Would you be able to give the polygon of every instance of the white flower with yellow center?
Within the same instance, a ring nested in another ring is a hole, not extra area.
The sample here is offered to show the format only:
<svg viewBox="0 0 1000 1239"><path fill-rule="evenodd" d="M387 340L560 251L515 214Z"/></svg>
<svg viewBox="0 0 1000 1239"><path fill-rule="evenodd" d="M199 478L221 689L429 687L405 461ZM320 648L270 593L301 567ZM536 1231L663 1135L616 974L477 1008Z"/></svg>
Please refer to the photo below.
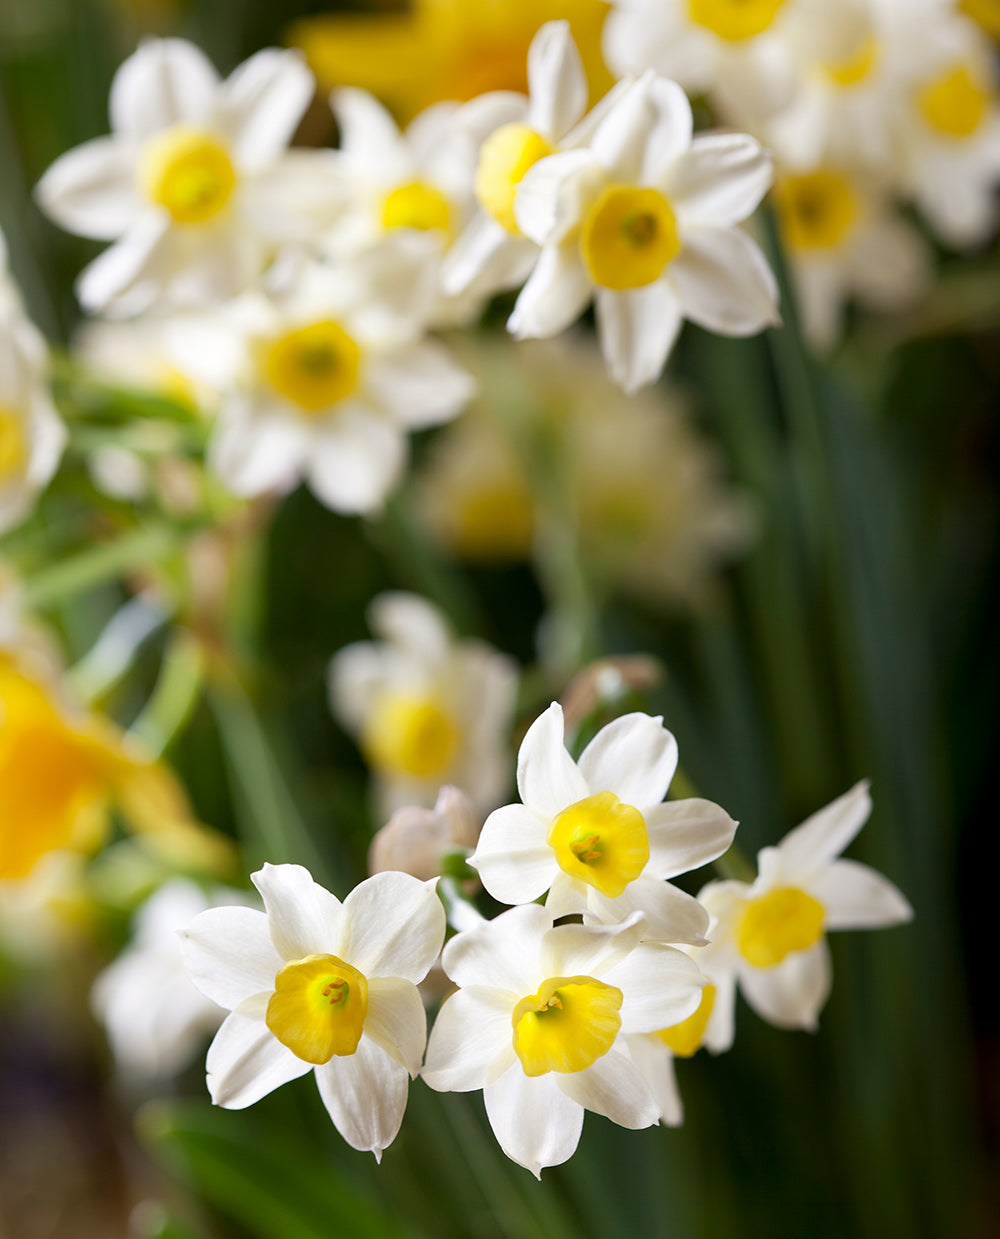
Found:
<svg viewBox="0 0 1000 1239"><path fill-rule="evenodd" d="M508 325L517 338L554 336L569 326L595 296L599 336L611 377L629 392L658 379L685 317L722 335L750 335L777 321L777 285L759 247L737 225L751 214L771 183L771 159L753 138L738 133L718 133L692 139L692 114L688 100L678 84L650 74L625 89L602 117L587 147L553 154L535 163L518 186L513 209L520 229L542 248L537 263L518 299Z"/></svg>
<svg viewBox="0 0 1000 1239"><path fill-rule="evenodd" d="M332 711L356 738L376 778L376 800L383 815L408 805L434 806L440 787L450 784L466 792L481 813L492 809L507 790L509 777L508 747L516 696L516 667L510 659L479 640L455 641L439 612L422 597L403 593L385 593L373 601L369 625L380 641L355 643L342 649L331 661L329 679Z"/></svg>
<svg viewBox="0 0 1000 1239"><path fill-rule="evenodd" d="M803 0L612 0L613 8L604 26L603 51L610 68L620 75L652 69L680 83L690 95L707 94L729 123L752 125L786 104L793 94L796 82L794 57L783 35L787 22Z"/></svg>
<svg viewBox="0 0 1000 1239"><path fill-rule="evenodd" d="M233 890L215 889L210 898L195 884L179 877L164 884L138 909L132 941L96 979L91 994L91 1005L97 1019L105 1027L118 1068L124 1076L138 1080L155 1080L173 1076L185 1068L223 1021L225 1011L195 988L184 964L180 934L198 914L213 906L243 903L244 895Z"/></svg>
<svg viewBox="0 0 1000 1239"><path fill-rule="evenodd" d="M553 917L582 912L586 920L613 924L640 910L647 917L644 932L650 939L701 944L709 918L697 901L664 880L704 865L728 850L737 825L718 805L696 798L662 803L677 766L677 744L660 719L639 713L622 716L600 730L575 763L565 746L562 708L555 702L532 724L521 745L516 776L522 802L497 809L486 821L470 863L479 873L486 890L503 904L528 903L549 892L546 904Z"/></svg>
<svg viewBox="0 0 1000 1239"><path fill-rule="evenodd" d="M831 987L831 964L825 934L832 930L882 928L911 920L912 907L893 884L865 864L838 858L866 822L872 807L867 782L860 783L788 834L778 846L763 849L758 856L759 877L752 885L736 881L709 883L698 896L711 915L710 944L698 953L699 962L717 988L716 1001L727 1014L717 1027L714 1048L725 1049L731 1044L733 991L738 984L748 1002L762 1018L779 1027L814 1029Z"/></svg>
<svg viewBox="0 0 1000 1239"><path fill-rule="evenodd" d="M901 104L899 131L901 189L910 195L942 240L959 249L985 244L997 227L996 189L1000 181L1000 98L997 86L997 70L992 47L976 28L957 19L939 27L935 68L911 84Z"/></svg>
<svg viewBox="0 0 1000 1239"><path fill-rule="evenodd" d="M585 1109L601 1114L624 1127L636 1129L656 1124L661 1108L628 1054L628 1039L687 1019L698 1006L703 978L690 958L671 947L641 941L644 930L640 915L616 926L554 925L549 909L530 905L512 909L455 936L446 946L442 960L446 973L461 988L443 1004L431 1034L422 1078L436 1091L484 1091L485 1108L495 1134L506 1155L539 1177L542 1168L565 1162L578 1146Z"/></svg>
<svg viewBox="0 0 1000 1239"><path fill-rule="evenodd" d="M381 873L363 882L342 902L315 882L300 865L266 865L251 877L264 899L265 913L242 907L217 908L198 915L183 934L185 957L193 981L208 998L230 1011L207 1054L207 1084L214 1104L242 1110L285 1083L314 1070L321 1097L337 1129L352 1147L373 1152L378 1160L397 1134L407 1102L408 1080L419 1072L426 1040L426 1017L417 987L436 960L445 936L445 914L432 886L403 873Z"/></svg>
<svg viewBox="0 0 1000 1239"><path fill-rule="evenodd" d="M831 346L839 336L846 301L854 295L867 307L877 311L898 311L913 303L929 284L930 254L920 234L898 214L882 187L867 176L854 173L841 166L821 165L807 171L791 171L776 178L774 200L806 334L820 347Z"/></svg>
<svg viewBox="0 0 1000 1239"><path fill-rule="evenodd" d="M36 188L40 204L62 227L84 236L116 242L82 274L77 290L84 308L96 312L112 305L121 314L141 310L163 297L196 305L234 295L260 273L276 244L309 234L324 198L333 188L324 153L285 150L315 90L312 76L297 52L266 49L242 64L224 83L200 50L182 39L147 40L116 72L110 95L111 136L94 139L58 158Z"/></svg>
<svg viewBox="0 0 1000 1239"><path fill-rule="evenodd" d="M250 293L192 330L173 332L173 348L187 371L221 393L219 420L209 451L210 464L236 495L247 496L288 488L304 476L316 496L334 511L366 514L379 509L405 467L407 432L441 423L455 416L474 393L473 381L438 343L422 338L422 322L411 302L421 300L426 311L427 270L422 263L408 265L393 243L388 242L335 266L291 260L276 272L268 293Z"/></svg>

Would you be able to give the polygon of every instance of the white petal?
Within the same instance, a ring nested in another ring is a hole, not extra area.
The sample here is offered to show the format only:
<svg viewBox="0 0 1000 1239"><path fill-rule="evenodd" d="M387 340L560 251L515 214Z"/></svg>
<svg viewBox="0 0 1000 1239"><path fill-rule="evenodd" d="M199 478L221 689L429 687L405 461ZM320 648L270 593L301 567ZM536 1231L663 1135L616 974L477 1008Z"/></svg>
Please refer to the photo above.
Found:
<svg viewBox="0 0 1000 1239"><path fill-rule="evenodd" d="M688 149L691 143L693 124L691 105L685 92L677 82L661 77L655 77L649 85L649 96L653 116L651 129L647 139L644 158L638 180L640 184L657 184L662 182L672 166Z"/></svg>
<svg viewBox="0 0 1000 1239"><path fill-rule="evenodd" d="M655 941L703 945L708 927L708 913L698 900L667 882L657 879L640 877L629 884L623 895L613 898L606 897L593 888L588 888L586 913L588 920L593 919L605 923L616 923L635 912L642 912L646 921L645 937Z"/></svg>
<svg viewBox="0 0 1000 1239"><path fill-rule="evenodd" d="M419 992L414 983L398 977L375 976L368 979L368 1009L364 1024L364 1035L370 1038L388 1054L396 1059L413 1078L420 1070L427 1039L426 1013Z"/></svg>
<svg viewBox="0 0 1000 1239"><path fill-rule="evenodd" d="M250 398L235 394L223 407L209 446L208 457L211 468L234 494L249 497L272 491L283 491L294 485L300 474L308 448L306 433L288 417L277 416Z"/></svg>
<svg viewBox="0 0 1000 1239"><path fill-rule="evenodd" d="M408 173L404 144L399 129L388 110L368 91L352 87L336 89L331 96L331 105L337 120L340 133L340 150L359 170L385 184L391 184Z"/></svg>
<svg viewBox="0 0 1000 1239"><path fill-rule="evenodd" d="M641 916L635 915L621 924L597 925L568 924L556 926L545 933L541 948L540 964L542 972L546 977L584 975L600 978L618 965L639 945L644 928Z"/></svg>
<svg viewBox="0 0 1000 1239"><path fill-rule="evenodd" d="M365 880L348 895L341 908L346 928L345 959L367 976L400 977L414 983L422 981L437 958L443 945L446 926L444 908L434 889L434 882L426 883L403 872L384 872Z"/></svg>
<svg viewBox="0 0 1000 1239"><path fill-rule="evenodd" d="M844 303L848 295L846 284L848 272L844 265L835 259L797 260L791 268L797 306L804 332L815 346L821 349L829 348L836 342L842 327Z"/></svg>
<svg viewBox="0 0 1000 1239"><path fill-rule="evenodd" d="M316 437L309 473L310 488L325 505L335 511L347 513L370 513L380 508L402 472L405 456L405 444L400 430L389 421L358 408L340 411L333 422Z"/></svg>
<svg viewBox="0 0 1000 1239"><path fill-rule="evenodd" d="M646 74L623 93L620 99L607 113L595 132L591 142L591 150L611 180L625 184L639 184L654 117L650 96L653 74Z"/></svg>
<svg viewBox="0 0 1000 1239"><path fill-rule="evenodd" d="M347 1143L358 1150L373 1152L378 1161L399 1130L407 1102L409 1078L406 1070L370 1039L363 1036L354 1054L334 1057L327 1063L316 1068L316 1078L321 1098L334 1124Z"/></svg>
<svg viewBox="0 0 1000 1239"><path fill-rule="evenodd" d="M644 811L647 806L658 804L664 797L677 767L678 751L675 738L663 725L662 718L636 712L618 718L602 728L587 745L579 760L579 768L592 792L611 791L623 802Z"/></svg>
<svg viewBox="0 0 1000 1239"><path fill-rule="evenodd" d="M762 1018L778 1027L816 1030L819 1013L825 1003L831 987L831 967L829 950L825 939L821 939L813 948L791 954L781 963L771 968L755 968L745 965L740 971L740 985L747 1001Z"/></svg>
<svg viewBox="0 0 1000 1239"><path fill-rule="evenodd" d="M368 388L375 398L392 416L398 425L414 430L436 425L455 417L475 395L476 385L471 375L455 363L447 349L431 340L404 345L371 361L367 377Z"/></svg>
<svg viewBox="0 0 1000 1239"><path fill-rule="evenodd" d="M534 264L537 250L528 239L515 237L493 219L481 213L475 216L446 254L441 268L441 287L448 296L456 296L466 293L487 295L520 284Z"/></svg>
<svg viewBox="0 0 1000 1239"><path fill-rule="evenodd" d="M518 757L517 780L518 790L524 805L547 825L566 808L591 794L586 780L567 750L564 741L564 721L561 705L553 703L532 723L521 744Z"/></svg>
<svg viewBox="0 0 1000 1239"><path fill-rule="evenodd" d="M823 904L826 912L825 925L826 929L849 929L878 928L907 922L913 918L913 909L895 885L875 870L866 865L850 860L836 860L810 881L808 891Z"/></svg>
<svg viewBox="0 0 1000 1239"><path fill-rule="evenodd" d="M312 1065L300 1059L276 1039L267 1027L262 1016L233 1012L224 1021L209 1049L206 1061L207 1086L214 1104L230 1109L242 1109L256 1102L281 1085L298 1078L310 1070Z"/></svg>
<svg viewBox="0 0 1000 1239"><path fill-rule="evenodd" d="M204 125L209 118L219 81L216 71L201 51L190 42L180 39L154 39L146 42L119 67L112 84L109 105L112 130L138 141L157 131L176 124Z"/></svg>
<svg viewBox="0 0 1000 1239"><path fill-rule="evenodd" d="M565 1163L577 1148L582 1129L584 1108L560 1090L556 1072L534 1077L526 1077L519 1061L483 1092L487 1114L496 1138L506 1155L540 1179L541 1168Z"/></svg>
<svg viewBox="0 0 1000 1239"><path fill-rule="evenodd" d="M661 279L646 287L622 293L599 290L596 297L596 314L602 352L611 379L629 394L659 379L681 328L682 312L677 295L666 280Z"/></svg>
<svg viewBox="0 0 1000 1239"><path fill-rule="evenodd" d="M660 1122L668 1126L680 1126L683 1122L683 1106L677 1085L673 1054L656 1035L639 1035L627 1038L628 1049L632 1060L655 1098L660 1111Z"/></svg>
<svg viewBox="0 0 1000 1239"><path fill-rule="evenodd" d="M716 989L714 1003L704 1036L704 1045L713 1054L725 1052L732 1046L735 1034L736 976L733 970L719 971L713 970L709 979Z"/></svg>
<svg viewBox="0 0 1000 1239"><path fill-rule="evenodd" d="M111 138L98 138L73 149L55 161L40 180L35 192L39 203L48 215L68 231L100 240L110 240L121 236L135 220L142 207L135 186L135 176L130 155L121 142Z"/></svg>
<svg viewBox="0 0 1000 1239"><path fill-rule="evenodd" d="M546 909L535 904L528 904L505 911L493 919L457 935L446 944L442 958L443 967L448 976L460 987L484 987L501 990L516 996L517 1000L535 991L542 980L540 960L543 933L552 928L551 918Z"/></svg>
<svg viewBox="0 0 1000 1239"><path fill-rule="evenodd" d="M378 595L368 609L370 629L384 641L398 646L415 660L432 665L443 665L451 656L452 636L441 612L424 597L403 591L391 590Z"/></svg>
<svg viewBox="0 0 1000 1239"><path fill-rule="evenodd" d="M656 1032L681 1022L697 1011L705 978L690 956L670 946L647 942L639 945L618 964L601 977L606 983L617 987L624 993L621 1011L622 1029L626 1034Z"/></svg>
<svg viewBox="0 0 1000 1239"><path fill-rule="evenodd" d="M186 966L192 979L202 993L223 1007L233 1010L247 999L260 993L273 991L275 976L285 961L275 950L269 933L267 915L253 909L236 906L213 908L199 914L181 934L181 942Z"/></svg>
<svg viewBox="0 0 1000 1239"><path fill-rule="evenodd" d="M817 871L842 853L859 832L871 813L872 805L868 780L863 780L787 834L778 846L783 868L790 875L806 875Z"/></svg>
<svg viewBox="0 0 1000 1239"><path fill-rule="evenodd" d="M519 296L507 325L514 338L548 338L561 332L571 325L585 309L593 294L593 286L576 245L570 243L565 245L550 245L541 250L534 268Z"/></svg>
<svg viewBox="0 0 1000 1239"><path fill-rule="evenodd" d="M752 137L738 133L717 133L697 138L671 169L664 188L674 207L681 227L727 227L742 221L752 213L767 191L772 181L772 165L770 156Z"/></svg>
<svg viewBox="0 0 1000 1239"><path fill-rule="evenodd" d="M720 806L698 797L656 805L643 811L649 836L650 858L645 872L647 876L667 879L700 867L721 856L732 844L738 826Z"/></svg>
<svg viewBox="0 0 1000 1239"><path fill-rule="evenodd" d="M621 1126L631 1129L639 1129L655 1125L659 1118L660 1108L643 1076L624 1054L611 1050L590 1067L580 1072L560 1074L558 1080L562 1091L586 1109L602 1115Z"/></svg>
<svg viewBox="0 0 1000 1239"><path fill-rule="evenodd" d="M927 245L917 231L903 220L890 217L872 223L859 238L851 260L852 281L860 297L868 304L878 309L892 310L905 307L919 296L928 286L931 274L930 255Z"/></svg>
<svg viewBox="0 0 1000 1239"><path fill-rule="evenodd" d="M514 203L514 215L521 232L539 246L557 245L571 238L570 234L578 227L587 206L604 182L604 172L587 149L559 152L541 159L530 168L517 186Z"/></svg>
<svg viewBox="0 0 1000 1239"><path fill-rule="evenodd" d="M342 905L334 895L315 882L304 867L292 864L267 864L250 876L264 901L271 937L277 952L286 961L297 960L312 954L331 954L343 959L345 927Z"/></svg>
<svg viewBox="0 0 1000 1239"><path fill-rule="evenodd" d="M257 169L271 163L289 143L314 93L315 82L301 54L297 51L268 48L252 56L237 68L220 88L215 120L231 140L236 161L245 169Z"/></svg>
<svg viewBox="0 0 1000 1239"><path fill-rule="evenodd" d="M699 229L684 233L681 253L668 267L667 276L679 300L684 315L701 326L721 334L741 336L753 334L779 321L777 312L778 290L774 275L758 246L739 228L723 229Z"/></svg>
<svg viewBox="0 0 1000 1239"><path fill-rule="evenodd" d="M136 287L158 266L162 250L166 247L169 235L168 217L157 212L142 214L123 236L84 269L77 281L76 292L83 308L92 314L103 311L116 301L135 291L143 309L155 297L155 286L140 290Z"/></svg>
<svg viewBox="0 0 1000 1239"><path fill-rule="evenodd" d="M468 862L478 873L488 892L500 902L510 904L528 903L545 893L558 872L553 851L546 841L547 826L520 804L501 807L490 814L484 825L475 851Z"/></svg>
<svg viewBox="0 0 1000 1239"><path fill-rule="evenodd" d="M588 98L588 86L582 62L571 33L569 23L565 21L551 21L542 26L532 41L528 54L528 77L530 97L528 125L547 137L558 139L569 131L586 109Z"/></svg>
<svg viewBox="0 0 1000 1239"><path fill-rule="evenodd" d="M437 1016L428 1042L426 1063L421 1075L430 1087L440 1092L481 1090L494 1078L493 1071L498 1059L506 1061L506 1051L512 1052L512 1016L514 996L501 990L473 987L457 991L446 999Z"/></svg>

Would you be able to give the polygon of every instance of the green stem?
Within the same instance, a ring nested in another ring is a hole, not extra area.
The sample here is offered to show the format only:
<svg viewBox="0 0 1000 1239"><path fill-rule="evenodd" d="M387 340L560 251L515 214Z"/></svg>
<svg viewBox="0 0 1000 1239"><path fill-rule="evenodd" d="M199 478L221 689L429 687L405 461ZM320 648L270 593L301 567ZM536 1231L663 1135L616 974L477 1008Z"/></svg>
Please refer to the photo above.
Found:
<svg viewBox="0 0 1000 1239"><path fill-rule="evenodd" d="M34 575L24 586L24 602L27 610L46 609L120 577L130 571L162 562L181 546L181 535L176 527L163 523L156 523L123 535L112 541L84 550Z"/></svg>
<svg viewBox="0 0 1000 1239"><path fill-rule="evenodd" d="M185 725L199 701L205 674L205 655L200 641L190 632L180 629L172 634L153 694L130 730L152 756L159 757Z"/></svg>

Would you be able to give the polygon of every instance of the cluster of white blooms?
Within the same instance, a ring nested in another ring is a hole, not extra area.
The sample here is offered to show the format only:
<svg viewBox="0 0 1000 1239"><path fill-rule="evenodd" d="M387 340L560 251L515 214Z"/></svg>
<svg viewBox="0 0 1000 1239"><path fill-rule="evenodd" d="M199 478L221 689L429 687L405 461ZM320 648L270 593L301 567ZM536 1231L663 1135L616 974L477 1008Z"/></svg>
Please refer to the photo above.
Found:
<svg viewBox="0 0 1000 1239"><path fill-rule="evenodd" d="M668 882L719 857L731 846L737 825L722 808L698 798L663 802L677 765L677 744L658 718L634 712L603 727L574 761L564 742L562 709L555 703L529 728L516 765L520 802L493 811L469 860L489 894L510 908L488 921L466 903L459 930L445 943L446 917L434 885L402 872L377 872L340 903L297 865L267 866L253 876L267 911L236 907L203 911L183 934L190 974L206 996L230 1011L208 1054L208 1087L216 1104L240 1109L313 1067L324 1103L347 1142L380 1157L401 1126L410 1076L441 1092L483 1090L487 1115L503 1151L535 1174L572 1156L588 1109L630 1129L682 1121L672 1061L705 1045L715 1053L732 1044L736 980L756 1010L777 1026L812 1028L830 987L827 930L890 925L909 919L911 910L896 888L867 866L836 858L860 829L872 806L863 783L761 853L756 883L711 882L696 900ZM453 989L427 1038L424 1008L416 988L439 958Z"/></svg>
<svg viewBox="0 0 1000 1239"><path fill-rule="evenodd" d="M944 242L959 249L981 245L995 232L997 221L996 187L1000 181L1000 111L995 54L986 33L969 14L976 10L958 0L615 0L604 33L604 51L611 69L620 73L665 72L692 93L705 95L721 120L747 129L774 151L777 162L775 197L808 331L822 344L835 339L845 298L854 295L874 308L896 309L914 298L925 284L928 258L919 234L898 214L899 203L913 203Z"/></svg>

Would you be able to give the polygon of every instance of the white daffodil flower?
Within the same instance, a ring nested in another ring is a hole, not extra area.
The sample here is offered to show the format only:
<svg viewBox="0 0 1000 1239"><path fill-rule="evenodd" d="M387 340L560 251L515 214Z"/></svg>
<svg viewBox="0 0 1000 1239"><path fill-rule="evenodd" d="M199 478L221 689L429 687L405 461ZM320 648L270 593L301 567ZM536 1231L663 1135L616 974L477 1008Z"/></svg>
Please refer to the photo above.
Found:
<svg viewBox="0 0 1000 1239"><path fill-rule="evenodd" d="M898 311L914 303L930 282L930 253L918 231L897 214L884 189L868 176L854 174L843 166L824 164L810 170L779 175L775 181L774 198L805 332L818 347L831 347L840 335L846 301L854 295L865 306L877 311Z"/></svg>
<svg viewBox="0 0 1000 1239"><path fill-rule="evenodd" d="M209 449L209 462L231 491L243 497L291 487L303 476L319 500L338 513L370 513L379 509L405 467L407 431L435 425L454 417L474 393L473 381L438 343L422 338L428 272L402 239L380 245L336 266L291 259L276 270L267 292L249 293L208 320L174 332L173 347L184 368L221 394L218 424Z"/></svg>
<svg viewBox="0 0 1000 1239"><path fill-rule="evenodd" d="M90 311L138 312L161 298L198 305L232 296L258 276L277 244L310 235L325 197L334 193L325 153L285 150L315 90L312 76L298 52L268 49L255 54L223 82L201 51L183 39L147 40L117 70L110 93L111 136L94 139L58 158L36 187L40 204L57 223L76 234L116 243L87 268L77 285L81 303Z"/></svg>
<svg viewBox="0 0 1000 1239"><path fill-rule="evenodd" d="M394 592L378 596L370 608L370 626L380 641L349 644L332 659L329 675L331 709L347 730L355 735L376 777L375 798L382 816L408 805L433 806L442 786L450 784L463 790L482 814L495 807L509 785L509 740L516 700L517 673L513 661L480 640L455 641L439 611L420 596Z"/></svg>
<svg viewBox="0 0 1000 1239"><path fill-rule="evenodd" d="M251 876L264 901L265 913L239 907L213 909L199 915L183 933L185 956L192 979L205 995L230 1011L207 1054L207 1085L215 1105L242 1110L285 1083L314 1070L320 1095L338 1131L353 1148L374 1152L377 1161L398 1132L407 1101L409 1079L419 1072L426 1040L426 1017L417 987L436 960L445 936L445 914L432 886L403 873L381 873L359 884L342 902L315 882L301 865L267 865Z"/></svg>
<svg viewBox="0 0 1000 1239"><path fill-rule="evenodd" d="M520 229L541 247L538 262L519 296L507 327L518 338L551 336L565 330L595 296L599 336L611 378L630 392L658 378L685 318L724 335L749 335L777 321L777 286L763 253L738 224L752 213L771 183L771 159L755 140L744 134L716 133L692 139L692 111L686 96L677 83L649 74L627 88L601 119L588 146L544 157L529 170L515 192L514 211Z"/></svg>
<svg viewBox="0 0 1000 1239"><path fill-rule="evenodd" d="M865 864L838 858L869 817L872 805L867 783L863 781L789 833L777 847L763 848L758 857L759 876L753 885L736 881L712 882L698 896L711 915L710 942L698 955L699 964L717 988L713 1049L727 1049L733 1038L733 1000L737 982L748 1002L763 1019L779 1027L813 1029L831 986L831 963L825 936L831 930L881 928L911 920L912 907L893 884Z"/></svg>
<svg viewBox="0 0 1000 1239"><path fill-rule="evenodd" d="M454 937L445 948L442 961L446 973L461 989L445 1001L432 1030L422 1077L436 1091L483 1091L489 1121L505 1154L539 1178L542 1168L566 1162L578 1145L585 1109L601 1114L624 1127L636 1129L656 1124L661 1108L628 1053L629 1038L678 1023L696 1011L704 979L690 957L668 946L643 942L642 916L636 915L619 925L598 927L570 924L555 926L549 909L530 904L509 910Z"/></svg>
<svg viewBox="0 0 1000 1239"><path fill-rule="evenodd" d="M27 515L37 495L49 482L57 468L66 439L65 429L53 402L48 383L48 350L41 335L22 313L16 291L12 285L6 295L0 290L0 533L17 524ZM4 254L0 251L0 285L6 277L3 265Z"/></svg>
<svg viewBox="0 0 1000 1239"><path fill-rule="evenodd" d="M469 864L477 870L488 892L504 904L526 904L549 892L546 905L553 917L582 912L587 921L614 924L638 910L646 915L645 935L651 939L701 945L709 917L698 902L665 880L704 865L728 850L737 825L719 806L698 798L662 803L677 766L677 743L659 718L637 713L622 716L601 729L575 763L565 746L562 708L554 702L532 725L521 744L516 778L522 802L498 809L487 819Z"/></svg>
<svg viewBox="0 0 1000 1239"><path fill-rule="evenodd" d="M609 67L620 75L652 69L680 83L690 95L707 94L728 123L752 126L788 103L796 86L795 63L783 34L787 21L800 6L803 0L612 0L613 7L603 29L603 52Z"/></svg>
<svg viewBox="0 0 1000 1239"><path fill-rule="evenodd" d="M91 1006L98 1021L105 1027L120 1074L136 1081L162 1080L177 1074L193 1061L208 1035L217 1032L226 1012L195 988L185 966L180 934L201 911L221 905L242 903L245 897L237 891L217 889L208 897L197 885L183 878L164 883L138 910L133 938L128 947L96 978L91 993Z"/></svg>

